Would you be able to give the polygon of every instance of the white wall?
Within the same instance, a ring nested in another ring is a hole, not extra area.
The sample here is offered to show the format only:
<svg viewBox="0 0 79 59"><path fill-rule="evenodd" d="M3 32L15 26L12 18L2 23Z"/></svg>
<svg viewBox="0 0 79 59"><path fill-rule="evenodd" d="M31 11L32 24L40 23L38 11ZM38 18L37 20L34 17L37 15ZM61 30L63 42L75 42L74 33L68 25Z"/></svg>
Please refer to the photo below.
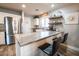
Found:
<svg viewBox="0 0 79 59"><path fill-rule="evenodd" d="M74 47L79 48L79 12L75 12L71 13L67 13L65 14L64 12L64 17L65 21L64 26L64 31L69 33L68 37L67 44ZM71 19L68 19L69 16L75 17L76 18L74 22L73 23L71 22L67 22Z"/></svg>
<svg viewBox="0 0 79 59"><path fill-rule="evenodd" d="M32 28L31 23L32 22L31 19L32 21L31 17L24 17L24 19L22 25L22 33L26 33L26 34L30 33Z"/></svg>

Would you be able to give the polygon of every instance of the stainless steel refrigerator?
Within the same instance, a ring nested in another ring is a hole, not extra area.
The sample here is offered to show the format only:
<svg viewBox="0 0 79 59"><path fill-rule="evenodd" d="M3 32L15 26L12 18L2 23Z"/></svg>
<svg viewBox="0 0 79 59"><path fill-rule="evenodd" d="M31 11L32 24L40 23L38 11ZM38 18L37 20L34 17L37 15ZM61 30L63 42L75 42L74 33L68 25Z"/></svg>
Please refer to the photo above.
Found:
<svg viewBox="0 0 79 59"><path fill-rule="evenodd" d="M11 17L6 16L8 17L4 17L4 21L5 31L5 44L8 45L15 43L15 41L13 31L12 20L14 19Z"/></svg>

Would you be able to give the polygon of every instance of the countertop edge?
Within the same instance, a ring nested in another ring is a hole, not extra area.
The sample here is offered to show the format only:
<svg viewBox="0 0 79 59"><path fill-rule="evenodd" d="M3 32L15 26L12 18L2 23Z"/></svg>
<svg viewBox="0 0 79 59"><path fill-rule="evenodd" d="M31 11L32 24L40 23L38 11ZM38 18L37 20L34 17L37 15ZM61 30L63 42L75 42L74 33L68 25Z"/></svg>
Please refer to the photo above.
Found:
<svg viewBox="0 0 79 59"><path fill-rule="evenodd" d="M22 45L18 42L20 46L21 47L22 47L29 44L40 41L45 39L46 38L57 35L61 33L60 31L59 33L53 34L46 37L40 38L40 40L33 41Z"/></svg>

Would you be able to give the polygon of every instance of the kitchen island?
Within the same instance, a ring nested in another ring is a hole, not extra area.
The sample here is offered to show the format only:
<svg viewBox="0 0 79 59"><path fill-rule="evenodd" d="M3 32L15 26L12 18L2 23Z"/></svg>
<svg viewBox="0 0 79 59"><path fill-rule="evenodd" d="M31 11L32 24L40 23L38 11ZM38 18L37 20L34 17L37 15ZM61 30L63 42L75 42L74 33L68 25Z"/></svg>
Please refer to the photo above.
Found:
<svg viewBox="0 0 79 59"><path fill-rule="evenodd" d="M29 56L35 56L38 55L36 56L40 55L38 56L43 55L47 55L43 53L38 49L39 46L47 42L51 44L52 44L52 39L58 35L62 33L61 32L51 31L42 31L44 32L39 32L29 33L28 35L24 34L17 34L16 37L17 35L16 40L16 55Z"/></svg>

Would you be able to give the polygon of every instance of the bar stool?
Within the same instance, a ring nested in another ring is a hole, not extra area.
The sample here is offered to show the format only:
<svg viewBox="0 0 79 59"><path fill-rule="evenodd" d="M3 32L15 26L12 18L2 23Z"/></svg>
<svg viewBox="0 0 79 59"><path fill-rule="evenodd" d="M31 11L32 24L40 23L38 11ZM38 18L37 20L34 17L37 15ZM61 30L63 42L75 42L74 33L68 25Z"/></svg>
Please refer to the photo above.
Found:
<svg viewBox="0 0 79 59"><path fill-rule="evenodd" d="M68 33L65 33L62 39L62 42L60 43L65 43L68 37Z"/></svg>
<svg viewBox="0 0 79 59"><path fill-rule="evenodd" d="M62 42L60 44L61 44L65 43L68 37L68 33L66 33L62 36L64 37L61 37L60 41ZM59 50L57 54L58 56L62 56L63 54L60 52L61 48L59 48ZM61 46L62 45L60 45L60 46Z"/></svg>
<svg viewBox="0 0 79 59"><path fill-rule="evenodd" d="M40 49L49 56L52 56L56 54L60 44L60 38L54 38L53 41L53 45L52 45L48 43L46 43L39 47L39 49Z"/></svg>

